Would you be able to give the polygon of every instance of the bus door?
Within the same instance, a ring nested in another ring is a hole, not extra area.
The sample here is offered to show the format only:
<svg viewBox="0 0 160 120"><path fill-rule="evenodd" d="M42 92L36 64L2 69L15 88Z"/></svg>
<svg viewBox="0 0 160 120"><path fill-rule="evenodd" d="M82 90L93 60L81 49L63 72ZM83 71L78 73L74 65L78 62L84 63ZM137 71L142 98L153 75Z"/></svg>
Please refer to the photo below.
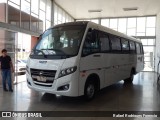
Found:
<svg viewBox="0 0 160 120"><path fill-rule="evenodd" d="M86 35L86 36L83 46L82 52L82 56L80 62L80 69L81 73L83 70L87 75L88 76L90 74L94 73L99 75L100 80L100 84L103 85L104 85L104 78L103 61L103 55L100 51L100 43L97 37L97 32L99 31L95 30L89 29Z"/></svg>
<svg viewBox="0 0 160 120"><path fill-rule="evenodd" d="M143 69L143 55L141 53L141 48L139 43L136 43L136 47L137 57L137 65L136 69L137 67L136 71L139 72Z"/></svg>
<svg viewBox="0 0 160 120"><path fill-rule="evenodd" d="M103 55L103 60L102 64L103 62L104 76L104 86L108 86L109 85L115 81L113 71L114 73L114 69L111 65L111 61L113 61L112 58L112 54L110 53L111 51L109 38L107 33L100 31L98 35L98 39L99 37L101 51Z"/></svg>

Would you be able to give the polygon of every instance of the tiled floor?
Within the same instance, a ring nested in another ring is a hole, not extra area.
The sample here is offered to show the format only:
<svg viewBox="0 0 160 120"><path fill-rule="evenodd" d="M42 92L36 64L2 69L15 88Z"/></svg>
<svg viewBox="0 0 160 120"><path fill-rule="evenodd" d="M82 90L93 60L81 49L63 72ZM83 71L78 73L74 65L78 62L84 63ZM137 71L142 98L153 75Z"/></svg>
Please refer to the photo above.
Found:
<svg viewBox="0 0 160 120"><path fill-rule="evenodd" d="M55 96L57 95L41 93L28 89L25 82L22 82L14 86L14 91L13 93L9 92L3 92L1 87L0 90L0 111L160 111L160 85L157 85L157 83L156 74L151 72L144 72L140 73L135 76L133 84L125 84L121 81L100 91L93 101L87 102L82 98L84 97L77 97L75 98L71 97ZM106 119L111 120L141 120L144 118L118 118L92 117L83 117L84 120L95 120L99 119L106 120ZM70 120L79 120L83 118L75 117L77 118L70 116L72 117L55 117L54 119L50 117L46 118L35 118L37 120L63 120L61 119ZM26 120L30 119L32 120L33 118L11 118L9 119L20 120ZM145 120L159 120L160 118L145 118ZM3 117L2 120L6 120Z"/></svg>

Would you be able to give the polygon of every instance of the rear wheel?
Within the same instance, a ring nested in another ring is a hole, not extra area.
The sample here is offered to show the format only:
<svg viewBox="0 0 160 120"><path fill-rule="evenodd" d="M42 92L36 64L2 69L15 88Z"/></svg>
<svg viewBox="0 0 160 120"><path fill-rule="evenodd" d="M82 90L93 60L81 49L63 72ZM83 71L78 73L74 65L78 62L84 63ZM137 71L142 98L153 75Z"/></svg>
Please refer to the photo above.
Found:
<svg viewBox="0 0 160 120"><path fill-rule="evenodd" d="M134 78L134 72L132 68L130 75L131 76L123 81L126 83L132 83Z"/></svg>
<svg viewBox="0 0 160 120"><path fill-rule="evenodd" d="M91 81L88 81L85 86L84 95L85 99L88 101L92 100L93 99L95 95L96 89L95 83Z"/></svg>

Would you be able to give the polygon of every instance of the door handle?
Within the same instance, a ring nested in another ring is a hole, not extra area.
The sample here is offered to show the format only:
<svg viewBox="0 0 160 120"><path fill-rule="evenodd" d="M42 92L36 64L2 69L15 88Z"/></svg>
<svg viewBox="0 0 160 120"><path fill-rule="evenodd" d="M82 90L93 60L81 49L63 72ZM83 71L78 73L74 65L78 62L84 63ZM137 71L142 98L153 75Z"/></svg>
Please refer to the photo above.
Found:
<svg viewBox="0 0 160 120"><path fill-rule="evenodd" d="M93 55L93 57L101 57L101 55Z"/></svg>

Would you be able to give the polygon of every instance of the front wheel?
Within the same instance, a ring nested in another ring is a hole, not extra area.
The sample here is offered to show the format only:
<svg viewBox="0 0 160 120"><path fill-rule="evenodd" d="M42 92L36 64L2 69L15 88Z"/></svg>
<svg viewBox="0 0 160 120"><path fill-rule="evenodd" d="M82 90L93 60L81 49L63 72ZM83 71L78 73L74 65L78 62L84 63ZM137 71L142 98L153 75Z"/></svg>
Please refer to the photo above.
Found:
<svg viewBox="0 0 160 120"><path fill-rule="evenodd" d="M87 101L89 101L93 99L94 98L96 89L95 88L95 83L90 81L86 83L84 92L84 96Z"/></svg>

